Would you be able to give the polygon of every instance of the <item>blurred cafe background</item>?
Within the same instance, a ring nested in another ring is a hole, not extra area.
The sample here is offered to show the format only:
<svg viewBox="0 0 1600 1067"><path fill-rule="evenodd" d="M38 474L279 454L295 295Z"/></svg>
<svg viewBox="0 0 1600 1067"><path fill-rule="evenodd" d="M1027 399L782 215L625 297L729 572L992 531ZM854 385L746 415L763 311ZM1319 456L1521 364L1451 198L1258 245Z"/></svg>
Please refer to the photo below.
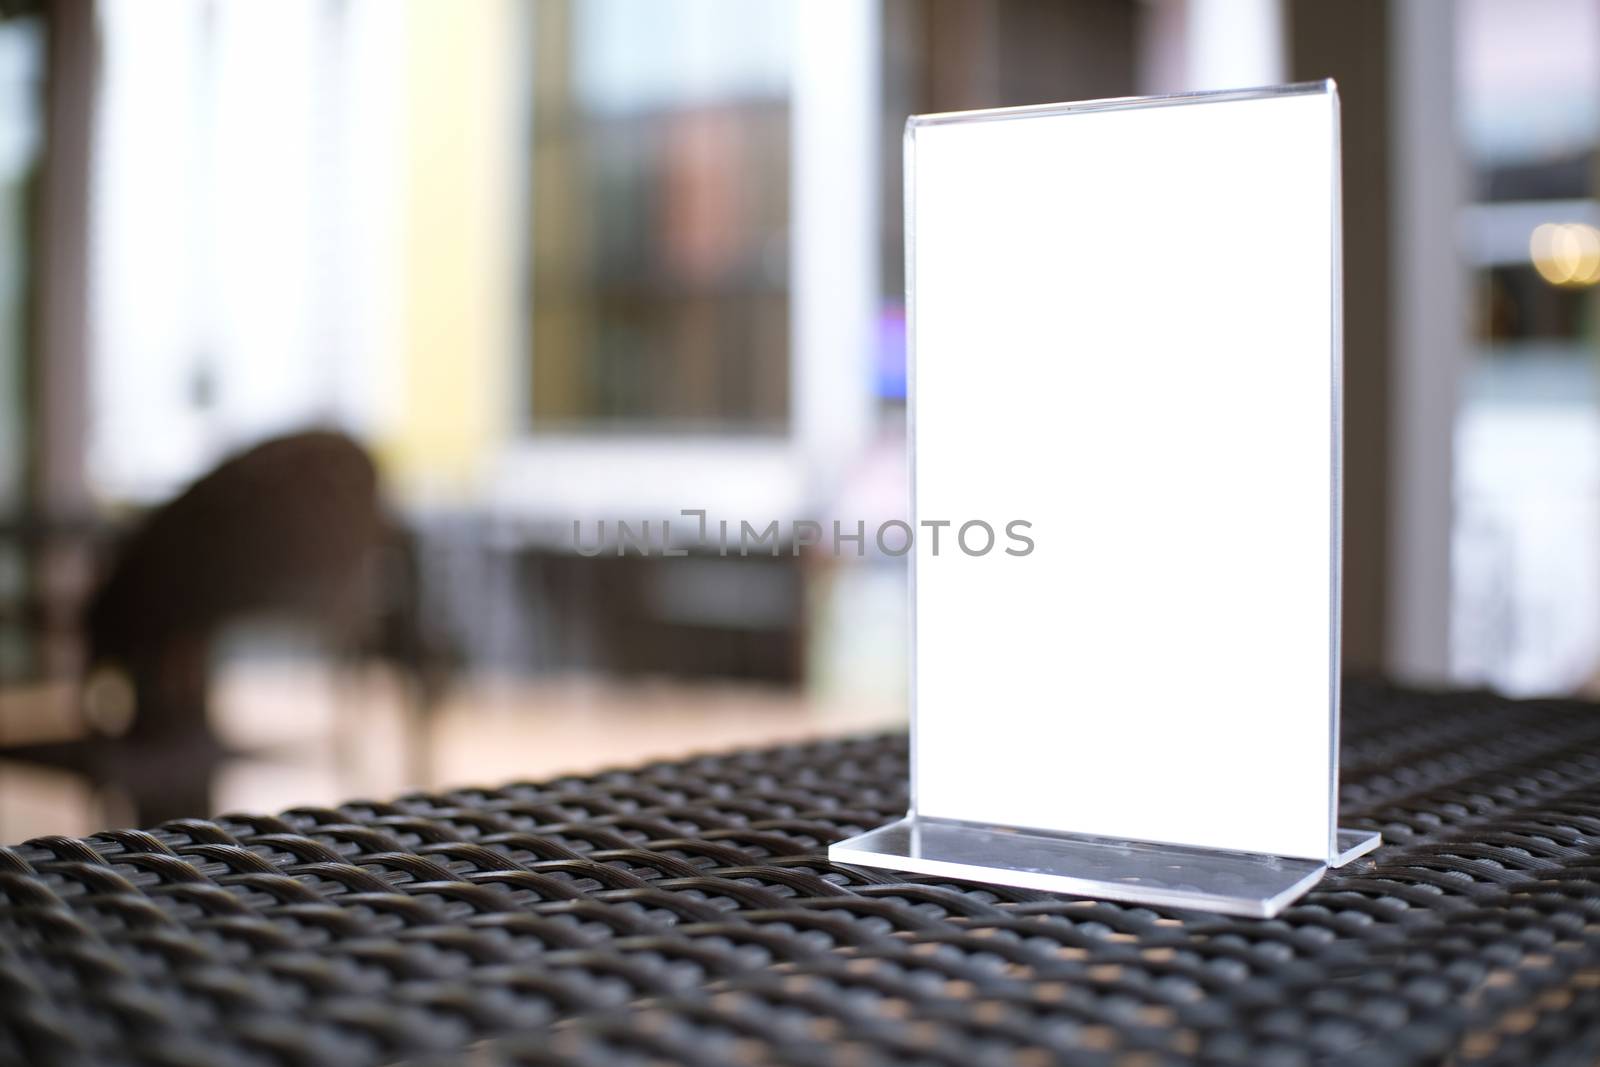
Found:
<svg viewBox="0 0 1600 1067"><path fill-rule="evenodd" d="M724 746L894 726L905 719L905 564L870 543L855 554L587 556L574 550L572 527L705 510L711 520L880 522L907 514L900 134L907 114L1335 77L1342 89L1347 409L1344 641L1347 670L1524 694L1588 692L1600 677L1600 0L474 0L2 0L0 16L0 839L91 831L102 825L550 775ZM1157 246L1140 278L1155 314L1169 285Z"/></svg>

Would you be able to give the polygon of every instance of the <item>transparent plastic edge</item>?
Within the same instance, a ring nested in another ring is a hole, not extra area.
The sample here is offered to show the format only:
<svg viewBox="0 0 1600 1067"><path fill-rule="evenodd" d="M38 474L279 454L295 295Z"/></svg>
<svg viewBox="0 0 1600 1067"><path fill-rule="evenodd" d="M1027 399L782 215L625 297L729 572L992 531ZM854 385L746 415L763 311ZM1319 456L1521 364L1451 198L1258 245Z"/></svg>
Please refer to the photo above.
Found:
<svg viewBox="0 0 1600 1067"><path fill-rule="evenodd" d="M1288 880L1270 896L1237 895L1199 890L1178 891L1154 886L1130 886L1120 882L1006 865L930 858L911 854L911 850L881 847L880 840L883 834L903 827L914 834L919 821L978 831L984 827L943 819L923 819L909 817L832 844L827 852L830 860L841 863L1019 887L1073 896L1176 909L1238 915L1253 918L1272 918L1315 886L1327 872L1328 866L1317 859L1191 848L1186 851L1213 853L1249 860L1276 859L1307 868L1296 877L1292 870L1283 871ZM1022 834L1026 836L1041 836L1115 847L1116 840L1061 833Z"/></svg>
<svg viewBox="0 0 1600 1067"><path fill-rule="evenodd" d="M908 129L921 127L996 120L1124 110L1192 104L1267 99L1278 97L1319 93L1336 93L1336 86L1332 78L1281 85L1188 92L1149 96L1133 96L950 112L927 113L907 117Z"/></svg>
<svg viewBox="0 0 1600 1067"><path fill-rule="evenodd" d="M1357 859L1372 852L1382 844L1382 837L1379 832L1365 829L1343 828L1336 832L1336 855L1328 864L1332 869L1345 866Z"/></svg>
<svg viewBox="0 0 1600 1067"><path fill-rule="evenodd" d="M917 477L917 351L915 209L915 150L916 116L907 119L903 135L903 217L905 252L905 282L904 313L907 335L906 463L909 517L913 531L918 528ZM916 817L918 808L918 709L917 688L918 656L916 580L918 551L914 548L908 555L907 580L908 642L907 646L909 745L908 819Z"/></svg>
<svg viewBox="0 0 1600 1067"><path fill-rule="evenodd" d="M1329 812L1329 864L1336 863L1342 853L1338 837L1342 702L1341 666L1342 660L1343 431L1344 421L1343 386L1343 284L1341 107L1336 84L1329 78L1325 83L1331 111L1331 258L1330 283L1331 473L1329 688L1329 769L1330 789Z"/></svg>
<svg viewBox="0 0 1600 1067"><path fill-rule="evenodd" d="M1344 851L1338 844L1339 828L1334 830L1334 847L1329 858L1208 846L1182 841L1126 835L1113 837L1085 831L1064 830L1018 823L983 822L942 815L924 815L912 810L900 821L984 831L995 831L1021 834L1035 837L1066 839L1104 844L1129 845L1178 851L1199 852L1254 859L1270 859L1327 864Z"/></svg>

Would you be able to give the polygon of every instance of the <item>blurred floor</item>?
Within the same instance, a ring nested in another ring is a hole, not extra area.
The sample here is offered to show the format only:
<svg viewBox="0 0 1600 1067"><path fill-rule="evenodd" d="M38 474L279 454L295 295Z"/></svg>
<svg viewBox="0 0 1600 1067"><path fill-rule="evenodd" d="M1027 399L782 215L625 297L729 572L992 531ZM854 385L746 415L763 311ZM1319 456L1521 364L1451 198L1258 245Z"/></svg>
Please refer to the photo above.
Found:
<svg viewBox="0 0 1600 1067"><path fill-rule="evenodd" d="M904 701L893 696L832 700L769 687L724 684L602 681L578 676L535 680L479 675L453 687L424 729L425 770L414 772L398 680L385 668L335 672L314 661L290 658L249 660L224 666L215 697L217 729L226 741L252 754L229 762L214 782L211 813L239 809L270 813L290 806L334 804L357 796L386 797L416 786L432 788L499 784L716 750L896 727L904 722ZM47 833L82 834L126 822L127 804L115 791L66 773L0 760L0 840L12 842ZM75 693L67 685L8 690L0 704L0 736L9 741L61 739Z"/></svg>

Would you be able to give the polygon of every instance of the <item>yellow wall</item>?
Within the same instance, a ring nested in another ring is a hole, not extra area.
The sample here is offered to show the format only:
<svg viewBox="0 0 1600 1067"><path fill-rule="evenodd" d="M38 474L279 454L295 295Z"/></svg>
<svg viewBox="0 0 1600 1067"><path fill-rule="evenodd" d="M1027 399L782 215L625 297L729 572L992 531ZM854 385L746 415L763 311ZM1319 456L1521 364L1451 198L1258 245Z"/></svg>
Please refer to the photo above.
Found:
<svg viewBox="0 0 1600 1067"><path fill-rule="evenodd" d="M402 202L405 262L402 272L403 385L397 421L381 446L389 473L407 496L449 501L474 487L485 463L509 432L511 364L517 342L520 180L523 174L517 65L525 24L513 0L409 0L407 10L405 193Z"/></svg>

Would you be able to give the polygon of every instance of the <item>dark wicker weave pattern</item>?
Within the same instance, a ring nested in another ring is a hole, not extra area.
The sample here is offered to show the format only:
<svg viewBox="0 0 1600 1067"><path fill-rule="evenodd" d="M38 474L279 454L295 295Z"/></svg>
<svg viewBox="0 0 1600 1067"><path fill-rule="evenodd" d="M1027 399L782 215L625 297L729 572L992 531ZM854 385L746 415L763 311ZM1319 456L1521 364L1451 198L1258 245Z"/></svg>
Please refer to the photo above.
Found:
<svg viewBox="0 0 1600 1067"><path fill-rule="evenodd" d="M1390 843L1372 859L1336 873L1277 921L1173 913L834 867L821 858L827 843L902 814L906 750L899 736L788 747L551 782L167 825L0 849L0 1059L8 1063L363 1064L410 1059L450 1063L475 1041L470 1063L1041 1064L1590 1063L1600 1056L1600 716L1587 706L1359 689L1346 696L1343 823L1381 829Z"/></svg>

